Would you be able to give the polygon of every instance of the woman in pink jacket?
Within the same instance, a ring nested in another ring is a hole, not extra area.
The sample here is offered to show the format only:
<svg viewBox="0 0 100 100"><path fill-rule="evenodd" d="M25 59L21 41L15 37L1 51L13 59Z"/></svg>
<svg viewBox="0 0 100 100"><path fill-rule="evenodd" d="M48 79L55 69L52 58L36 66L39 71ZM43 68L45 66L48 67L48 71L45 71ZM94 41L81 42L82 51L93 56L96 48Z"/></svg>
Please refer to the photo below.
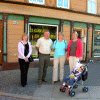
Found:
<svg viewBox="0 0 100 100"><path fill-rule="evenodd" d="M18 58L20 66L21 76L21 84L24 88L27 83L27 77L29 65L29 60L28 59L30 56L32 52L32 50L30 42L28 42L28 35L27 34L23 34L22 37L22 42L21 40L18 44Z"/></svg>
<svg viewBox="0 0 100 100"><path fill-rule="evenodd" d="M78 38L78 33L75 31L72 35L72 39L69 41L67 55L67 60L69 60L70 72L71 73L74 68L79 61L80 60L81 62L83 54L83 49L81 39Z"/></svg>

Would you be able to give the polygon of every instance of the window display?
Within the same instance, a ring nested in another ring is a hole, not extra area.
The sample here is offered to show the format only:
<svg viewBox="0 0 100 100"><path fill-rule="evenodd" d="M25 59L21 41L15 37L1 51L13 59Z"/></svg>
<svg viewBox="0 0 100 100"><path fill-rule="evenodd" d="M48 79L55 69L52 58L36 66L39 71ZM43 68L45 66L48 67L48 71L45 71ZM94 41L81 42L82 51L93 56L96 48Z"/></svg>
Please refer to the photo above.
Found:
<svg viewBox="0 0 100 100"><path fill-rule="evenodd" d="M94 34L94 57L100 57L100 31L95 31Z"/></svg>
<svg viewBox="0 0 100 100"><path fill-rule="evenodd" d="M43 35L46 30L48 30L50 32L50 36L48 36L52 39L53 43L56 39L57 31L57 26L51 26L41 25L35 24L37 25L31 25L30 23L29 28L29 41L31 42L32 48L32 55L34 58L38 58L38 53L36 49L35 50L35 45L38 39L44 36L45 35ZM50 54L51 58L52 58L54 54L54 53L52 50Z"/></svg>

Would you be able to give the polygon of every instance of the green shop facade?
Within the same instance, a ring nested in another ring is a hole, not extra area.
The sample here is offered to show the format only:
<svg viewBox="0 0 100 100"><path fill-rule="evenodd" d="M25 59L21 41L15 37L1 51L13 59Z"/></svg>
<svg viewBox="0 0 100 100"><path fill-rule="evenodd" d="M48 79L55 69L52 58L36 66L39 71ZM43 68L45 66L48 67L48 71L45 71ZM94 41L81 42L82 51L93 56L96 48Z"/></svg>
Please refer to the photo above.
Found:
<svg viewBox="0 0 100 100"><path fill-rule="evenodd" d="M54 42L57 38L58 32L63 32L64 36L64 41L65 39L68 43L71 38L71 34L73 31L77 31L79 35L79 38L81 38L83 45L83 61L87 61L89 59L99 59L100 57L100 25L96 24L75 21L62 19L45 17L35 16L26 15L8 14L4 13L0 13L0 65L2 65L2 70L12 69L19 68L18 59L18 42L22 40L21 39L22 34L27 33L29 36L29 40L27 41L30 41L32 46L32 55L34 58L35 59L33 63L30 64L31 67L37 67L38 65L38 53L35 48L35 44L36 44L38 38L43 37L43 34L45 30L51 31L50 32L50 37ZM50 55L51 56L51 60L50 64L52 65L52 61L54 52L52 51ZM68 62L65 63L68 64Z"/></svg>

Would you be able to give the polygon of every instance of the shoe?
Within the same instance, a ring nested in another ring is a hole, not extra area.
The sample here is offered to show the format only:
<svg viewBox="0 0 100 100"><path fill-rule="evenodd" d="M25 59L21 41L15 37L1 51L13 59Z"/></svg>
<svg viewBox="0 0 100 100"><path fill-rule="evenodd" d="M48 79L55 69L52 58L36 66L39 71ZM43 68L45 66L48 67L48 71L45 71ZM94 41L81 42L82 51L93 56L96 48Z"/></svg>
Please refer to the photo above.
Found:
<svg viewBox="0 0 100 100"><path fill-rule="evenodd" d="M61 83L64 81L60 80Z"/></svg>
<svg viewBox="0 0 100 100"><path fill-rule="evenodd" d="M42 83L39 79L38 84L38 85L42 85Z"/></svg>
<svg viewBox="0 0 100 100"><path fill-rule="evenodd" d="M51 84L54 84L54 81L52 81Z"/></svg>
<svg viewBox="0 0 100 100"><path fill-rule="evenodd" d="M42 81L47 82L47 80L46 79L42 79Z"/></svg>
<svg viewBox="0 0 100 100"><path fill-rule="evenodd" d="M51 84L53 84L59 81L52 81Z"/></svg>
<svg viewBox="0 0 100 100"><path fill-rule="evenodd" d="M64 88L66 86L62 85L60 89Z"/></svg>
<svg viewBox="0 0 100 100"><path fill-rule="evenodd" d="M25 87L27 85L22 85L22 87Z"/></svg>
<svg viewBox="0 0 100 100"><path fill-rule="evenodd" d="M70 89L69 86L66 90L67 91L71 90Z"/></svg>

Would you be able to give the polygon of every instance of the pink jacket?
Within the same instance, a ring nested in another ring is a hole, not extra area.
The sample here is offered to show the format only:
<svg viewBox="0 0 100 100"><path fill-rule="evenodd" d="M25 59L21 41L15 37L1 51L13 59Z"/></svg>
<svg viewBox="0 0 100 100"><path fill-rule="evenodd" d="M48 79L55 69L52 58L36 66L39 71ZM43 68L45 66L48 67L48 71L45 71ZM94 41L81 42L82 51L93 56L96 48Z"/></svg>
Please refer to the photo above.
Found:
<svg viewBox="0 0 100 100"><path fill-rule="evenodd" d="M24 44L22 40L21 42L18 43L18 52L19 54L18 54L18 58L20 58L20 59L25 59L25 56L24 56L24 45L23 45ZM27 43L29 44L29 53L28 54L27 57L30 57L31 54L32 53L32 48L31 48L31 45L30 42ZM21 43L22 42L22 43ZM22 43L23 43L23 44Z"/></svg>
<svg viewBox="0 0 100 100"><path fill-rule="evenodd" d="M76 57L82 57L83 55L83 49L81 39L78 38L77 44ZM71 56L69 55L70 53L70 47L72 42L72 38L69 42L68 47L67 53L67 57Z"/></svg>

